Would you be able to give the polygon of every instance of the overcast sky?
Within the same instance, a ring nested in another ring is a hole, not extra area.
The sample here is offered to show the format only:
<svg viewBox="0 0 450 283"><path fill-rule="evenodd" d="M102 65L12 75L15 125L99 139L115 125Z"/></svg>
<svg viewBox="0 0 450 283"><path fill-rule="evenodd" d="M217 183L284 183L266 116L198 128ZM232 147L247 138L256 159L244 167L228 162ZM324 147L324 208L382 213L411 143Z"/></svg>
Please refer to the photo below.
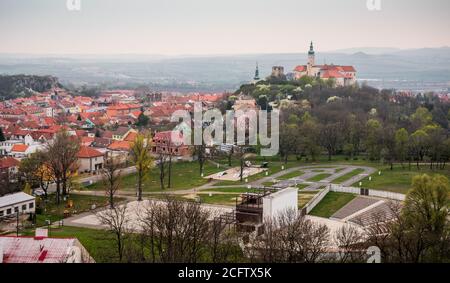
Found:
<svg viewBox="0 0 450 283"><path fill-rule="evenodd" d="M296 52L305 52L311 40L315 42L316 50L325 51L356 47L383 47L416 48L450 46L450 0L381 0L381 11L370 11L367 7L367 0L163 0L81 0L81 11L68 11L66 4L67 0L0 0L0 53L73 54L164 54L168 55L197 54L275 53Z"/></svg>

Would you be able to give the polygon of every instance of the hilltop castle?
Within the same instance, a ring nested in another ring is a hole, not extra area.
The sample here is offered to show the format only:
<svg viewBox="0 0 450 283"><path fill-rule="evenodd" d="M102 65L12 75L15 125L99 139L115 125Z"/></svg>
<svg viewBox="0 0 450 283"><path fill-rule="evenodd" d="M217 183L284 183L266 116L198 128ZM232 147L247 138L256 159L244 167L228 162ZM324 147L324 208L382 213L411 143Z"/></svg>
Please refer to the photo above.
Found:
<svg viewBox="0 0 450 283"><path fill-rule="evenodd" d="M299 79L304 76L314 77L324 79L322 80L334 79L336 83L336 86L347 86L352 85L356 83L356 71L353 66L327 65L315 65L315 54L312 41L310 47L308 54L308 60L307 65L299 65L293 70L295 79Z"/></svg>

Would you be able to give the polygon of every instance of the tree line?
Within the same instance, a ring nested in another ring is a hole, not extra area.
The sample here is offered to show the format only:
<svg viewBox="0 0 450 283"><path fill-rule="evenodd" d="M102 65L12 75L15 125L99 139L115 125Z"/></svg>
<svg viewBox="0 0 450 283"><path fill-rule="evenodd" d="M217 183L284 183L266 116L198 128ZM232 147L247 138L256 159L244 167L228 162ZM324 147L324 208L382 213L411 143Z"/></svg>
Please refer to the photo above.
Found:
<svg viewBox="0 0 450 283"><path fill-rule="evenodd" d="M410 168L412 163L416 163L418 169L421 162L428 162L431 168L443 169L450 158L450 144L448 122L450 118L449 105L441 102L436 97L405 97L392 93L386 93L368 88L355 89L329 89L325 91L308 93L307 107L299 107L299 101L288 103L282 109L280 131L280 154L287 162L288 156L295 156L299 159L304 158L315 160L319 154L326 152L330 161L335 154L343 154L348 159L352 159L364 154L368 160L382 160L392 166L393 162L408 163ZM448 116L441 117L444 112L448 112Z"/></svg>
<svg viewBox="0 0 450 283"><path fill-rule="evenodd" d="M266 219L264 225L264 233L260 235L240 231L235 224L194 202L187 202L168 196L162 201L146 201L140 210L123 205L97 213L98 219L112 235L113 245L118 261L162 263L193 263L204 262L223 263L242 262L265 263L306 263L329 262L350 263L367 262L369 255L368 251L374 247L380 251L380 262L390 263L448 262L450 258L450 232L448 204L450 188L449 181L445 177L422 175L414 178L412 188L408 194L404 203L389 202L389 212L385 214L377 214L369 225L361 229L353 225L346 225L333 232L326 225L317 223L292 210L287 210L271 218ZM138 217L129 217L134 213Z"/></svg>

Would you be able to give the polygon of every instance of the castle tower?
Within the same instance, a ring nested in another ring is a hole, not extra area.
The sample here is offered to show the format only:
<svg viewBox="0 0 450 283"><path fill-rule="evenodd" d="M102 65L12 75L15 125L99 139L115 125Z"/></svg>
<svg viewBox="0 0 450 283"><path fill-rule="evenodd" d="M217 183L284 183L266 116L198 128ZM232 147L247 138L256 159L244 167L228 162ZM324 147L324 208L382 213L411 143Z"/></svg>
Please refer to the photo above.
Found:
<svg viewBox="0 0 450 283"><path fill-rule="evenodd" d="M310 49L308 53L307 73L308 76L313 76L312 69L315 64L315 54L313 46L313 42L311 42L310 47Z"/></svg>
<svg viewBox="0 0 450 283"><path fill-rule="evenodd" d="M259 80L260 82L259 72L259 68L258 63L256 63L256 67L254 79L254 83L258 82Z"/></svg>

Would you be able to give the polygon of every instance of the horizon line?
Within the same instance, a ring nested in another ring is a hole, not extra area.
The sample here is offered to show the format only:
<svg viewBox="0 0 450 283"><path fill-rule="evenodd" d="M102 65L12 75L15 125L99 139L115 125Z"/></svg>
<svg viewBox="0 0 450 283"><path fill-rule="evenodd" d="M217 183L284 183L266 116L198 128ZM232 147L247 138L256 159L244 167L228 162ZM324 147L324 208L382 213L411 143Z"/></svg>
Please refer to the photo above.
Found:
<svg viewBox="0 0 450 283"><path fill-rule="evenodd" d="M282 51L280 52L263 52L245 53L247 52L239 53L189 53L185 54L181 53L175 54L149 53L42 53L8 52L0 52L0 55L17 56L50 56L54 57L61 56L101 56L105 57L110 56L138 56L169 57L190 57L233 56L263 55L282 54L302 54L308 51L302 52L301 51L295 52L286 52ZM392 52L407 51L429 49L441 49L450 48L450 46L444 45L437 47L428 47L408 48L386 47L373 47L369 46L363 47L356 47L342 48L333 50L317 51L315 53L335 53L346 54L351 50L355 50L355 52L350 54L361 53L367 53L363 51L357 51L357 49L393 49ZM380 53L377 55L381 55L384 53Z"/></svg>

